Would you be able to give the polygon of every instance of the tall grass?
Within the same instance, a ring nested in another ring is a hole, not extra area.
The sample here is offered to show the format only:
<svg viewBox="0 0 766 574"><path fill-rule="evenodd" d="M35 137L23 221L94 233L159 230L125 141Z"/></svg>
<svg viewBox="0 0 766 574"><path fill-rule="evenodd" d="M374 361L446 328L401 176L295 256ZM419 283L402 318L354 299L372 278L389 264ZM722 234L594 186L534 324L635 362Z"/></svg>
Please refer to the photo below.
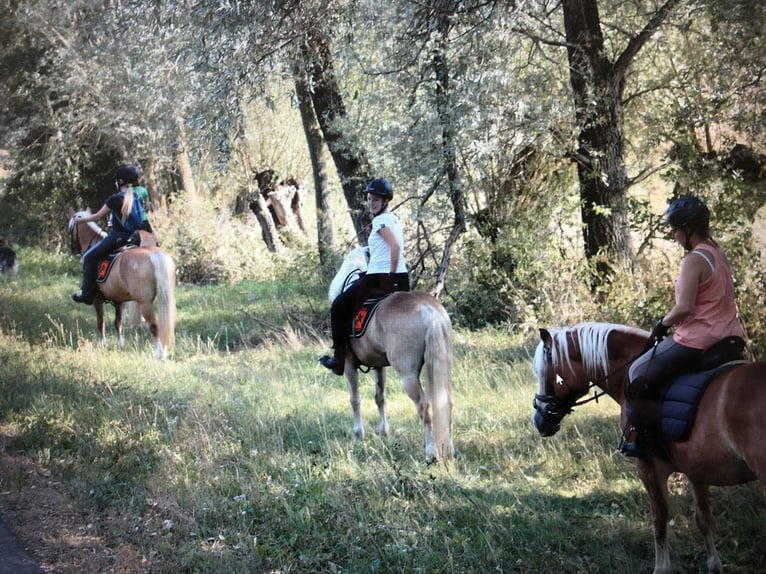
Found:
<svg viewBox="0 0 766 574"><path fill-rule="evenodd" d="M392 374L389 379L390 438L370 433L364 442L354 441L345 382L317 366L316 358L326 348L324 291L309 276L216 287L179 287L177 345L173 359L165 364L153 360L148 335L141 328L129 334L127 349L98 347L93 309L71 303L67 296L76 284L77 266L65 257L22 249L19 277L0 283L0 423L13 438L12 445L57 474L83 507L104 518L93 527L116 547L127 543L139 549L148 573L344 572L348 573L651 572L654 554L646 498L631 463L617 454L617 406L607 401L586 405L567 418L559 435L543 441L529 422L534 385L530 358L533 344L500 330L458 331L455 338L455 461L448 465L424 465L422 431L413 406ZM764 497L758 485L714 490L717 541L728 572L757 572L765 559ZM704 572L704 548L690 514L691 498L683 480L673 480L671 554L677 572ZM377 413L369 383L362 414L369 428L375 428Z"/></svg>

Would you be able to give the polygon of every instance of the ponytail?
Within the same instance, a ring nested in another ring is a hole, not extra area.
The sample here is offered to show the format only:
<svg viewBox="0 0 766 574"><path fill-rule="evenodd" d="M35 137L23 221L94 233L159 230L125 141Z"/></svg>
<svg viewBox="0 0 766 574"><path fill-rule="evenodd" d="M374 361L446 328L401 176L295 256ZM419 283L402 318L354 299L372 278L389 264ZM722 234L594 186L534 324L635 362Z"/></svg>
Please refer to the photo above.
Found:
<svg viewBox="0 0 766 574"><path fill-rule="evenodd" d="M132 185L125 185L126 189L124 192L124 196L121 211L121 218L123 225L126 223L132 211L134 200L134 194Z"/></svg>

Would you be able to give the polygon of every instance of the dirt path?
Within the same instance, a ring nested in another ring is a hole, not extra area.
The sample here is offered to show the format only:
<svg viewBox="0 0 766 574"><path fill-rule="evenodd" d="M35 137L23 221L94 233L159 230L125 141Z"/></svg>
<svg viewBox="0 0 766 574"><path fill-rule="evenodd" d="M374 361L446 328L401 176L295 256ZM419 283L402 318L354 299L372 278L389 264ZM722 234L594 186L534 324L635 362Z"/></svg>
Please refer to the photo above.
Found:
<svg viewBox="0 0 766 574"><path fill-rule="evenodd" d="M19 543L17 539L9 532L2 522L0 522L0 574L44 574L44 572L37 563Z"/></svg>
<svg viewBox="0 0 766 574"><path fill-rule="evenodd" d="M141 570L124 568L113 549L108 548L103 537L97 533L97 520L76 510L76 506L60 483L49 472L21 456L11 454L0 448L0 574L95 574L140 572ZM5 437L0 434L0 446L4 448Z"/></svg>

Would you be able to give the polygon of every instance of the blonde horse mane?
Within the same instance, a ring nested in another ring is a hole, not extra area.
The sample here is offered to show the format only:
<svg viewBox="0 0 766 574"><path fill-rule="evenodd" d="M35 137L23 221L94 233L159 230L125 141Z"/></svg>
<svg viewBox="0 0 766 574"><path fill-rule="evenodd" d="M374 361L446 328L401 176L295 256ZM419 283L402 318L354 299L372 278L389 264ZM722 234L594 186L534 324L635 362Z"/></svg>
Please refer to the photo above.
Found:
<svg viewBox="0 0 766 574"><path fill-rule="evenodd" d="M608 375L609 367L608 337L613 331L632 332L643 332L638 329L617 324L591 322L578 324L570 328L549 330L554 341L553 352L553 363L556 368L565 363L570 369L572 368L571 353L568 334L572 333L576 339L579 347L583 369L591 380L600 380ZM544 361L541 344L537 350L534 361L537 372L542 372Z"/></svg>

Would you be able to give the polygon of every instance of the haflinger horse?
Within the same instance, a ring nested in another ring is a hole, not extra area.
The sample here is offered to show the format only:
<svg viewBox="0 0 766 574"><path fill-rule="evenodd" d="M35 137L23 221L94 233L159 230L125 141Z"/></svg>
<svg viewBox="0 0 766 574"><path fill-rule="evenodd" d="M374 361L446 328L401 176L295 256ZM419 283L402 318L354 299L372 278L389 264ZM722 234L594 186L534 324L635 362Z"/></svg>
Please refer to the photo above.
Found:
<svg viewBox="0 0 766 574"><path fill-rule="evenodd" d="M424 428L426 458L428 462L452 459L454 455L452 432L453 401L452 396L452 327L450 318L439 300L423 291L394 292L380 302L371 317L363 335L350 339L344 372L349 385L349 397L353 413L355 438L363 439L365 433L360 412L359 378L358 370L361 365L373 369L376 387L375 399L379 414L379 433L384 436L389 435L389 425L386 414L386 374L384 368L390 365L400 378L404 389L415 405ZM328 294L331 302L367 269L367 248L357 247L348 255L331 283ZM425 378L425 390L420 383L421 371Z"/></svg>
<svg viewBox="0 0 766 574"><path fill-rule="evenodd" d="M123 304L130 301L135 302L141 315L146 321L155 344L155 356L164 361L173 345L176 309L175 302L175 263L169 255L157 247L151 235L141 231L143 245L126 248L115 257L105 281L98 283L98 289L93 304L96 311L98 328L102 346L106 344L104 321L104 301L111 302L115 307L115 318L114 325L118 335L118 348L124 347L123 330ZM69 223L73 254L82 254L104 237L106 233L93 222L79 223L76 218L78 214L72 213ZM154 312L153 303L157 299L157 318Z"/></svg>
<svg viewBox="0 0 766 574"><path fill-rule="evenodd" d="M675 471L685 474L692 488L695 505L695 520L706 542L708 571L715 574L722 571L721 561L713 540L709 487L733 485L758 480L766 486L766 451L763 438L763 413L766 408L766 363L741 361L718 371L702 397L688 437L684 442L667 442L659 452L637 460L637 470L649 497L655 545L655 574L670 573L670 563L667 539L667 528L669 509L667 479ZM621 405L621 428L626 426L626 394L629 366L646 348L651 334L643 330L615 324L586 323L559 330L540 329L541 340L533 360L539 386L534 400L534 424L542 436L553 436L559 429L561 420L577 406L592 399L580 399L596 386Z"/></svg>

